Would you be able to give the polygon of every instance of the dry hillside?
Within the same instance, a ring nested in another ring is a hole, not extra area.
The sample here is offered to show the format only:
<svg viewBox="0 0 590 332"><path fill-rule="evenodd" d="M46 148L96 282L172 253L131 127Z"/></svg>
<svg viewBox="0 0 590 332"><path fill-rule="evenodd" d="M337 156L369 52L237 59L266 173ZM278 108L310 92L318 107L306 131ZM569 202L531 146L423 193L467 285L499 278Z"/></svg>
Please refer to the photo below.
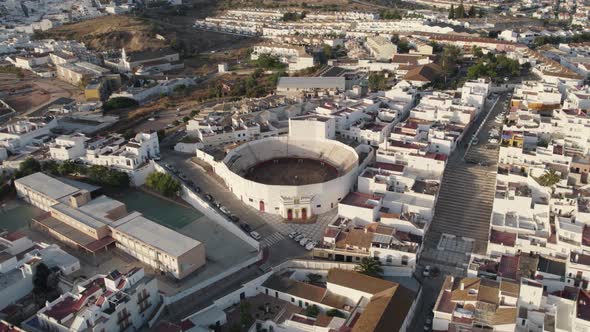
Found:
<svg viewBox="0 0 590 332"><path fill-rule="evenodd" d="M119 16L106 16L77 23L62 26L49 30L46 34L47 37L62 39L74 39L85 43L87 47L99 50L107 50L125 47L129 51L140 51L150 49L158 49L166 46L166 42L156 38L151 24L139 19L127 16L117 15Z"/></svg>

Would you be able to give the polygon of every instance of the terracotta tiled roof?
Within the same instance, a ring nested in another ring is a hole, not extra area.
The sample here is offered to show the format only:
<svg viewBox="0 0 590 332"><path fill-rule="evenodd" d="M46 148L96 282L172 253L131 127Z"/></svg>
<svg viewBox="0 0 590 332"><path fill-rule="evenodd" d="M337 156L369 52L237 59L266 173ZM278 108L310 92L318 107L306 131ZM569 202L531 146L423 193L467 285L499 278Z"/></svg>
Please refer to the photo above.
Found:
<svg viewBox="0 0 590 332"><path fill-rule="evenodd" d="M331 269L328 273L327 282L330 283L357 290L366 293L375 294L395 286L399 284L381 279L368 276L357 272L340 269Z"/></svg>

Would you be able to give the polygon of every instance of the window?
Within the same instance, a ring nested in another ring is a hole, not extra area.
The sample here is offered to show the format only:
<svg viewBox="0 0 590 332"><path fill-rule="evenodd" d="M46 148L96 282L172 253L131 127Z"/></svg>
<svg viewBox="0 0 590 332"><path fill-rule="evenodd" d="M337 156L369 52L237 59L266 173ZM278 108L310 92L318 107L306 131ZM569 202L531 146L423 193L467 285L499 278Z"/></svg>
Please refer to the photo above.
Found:
<svg viewBox="0 0 590 332"><path fill-rule="evenodd" d="M404 256L406 255L402 256L402 265L408 265L408 256Z"/></svg>
<svg viewBox="0 0 590 332"><path fill-rule="evenodd" d="M294 303L295 301L295 300L292 296L291 298L291 303Z"/></svg>
<svg viewBox="0 0 590 332"><path fill-rule="evenodd" d="M386 258L386 263L391 263L393 262L393 258L392 255L388 255Z"/></svg>

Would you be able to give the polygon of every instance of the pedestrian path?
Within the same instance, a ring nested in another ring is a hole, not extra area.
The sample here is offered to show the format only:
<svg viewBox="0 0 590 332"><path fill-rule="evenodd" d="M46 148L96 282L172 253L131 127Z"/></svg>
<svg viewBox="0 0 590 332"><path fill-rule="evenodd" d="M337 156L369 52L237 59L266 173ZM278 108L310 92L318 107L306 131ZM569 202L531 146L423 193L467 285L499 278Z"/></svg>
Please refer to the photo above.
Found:
<svg viewBox="0 0 590 332"><path fill-rule="evenodd" d="M260 248L270 247L286 238L279 232L275 232L261 240L260 243Z"/></svg>

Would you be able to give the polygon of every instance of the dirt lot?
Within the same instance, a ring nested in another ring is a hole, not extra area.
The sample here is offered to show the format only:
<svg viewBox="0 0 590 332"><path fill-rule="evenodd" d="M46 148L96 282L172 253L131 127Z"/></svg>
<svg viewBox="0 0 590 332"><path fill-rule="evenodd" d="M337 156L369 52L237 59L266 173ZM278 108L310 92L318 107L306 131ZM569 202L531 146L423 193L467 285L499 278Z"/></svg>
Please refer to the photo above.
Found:
<svg viewBox="0 0 590 332"><path fill-rule="evenodd" d="M43 36L59 39L74 39L85 43L87 47L99 50L106 50L119 49L124 47L129 51L141 51L149 49L158 49L167 46L166 42L156 38L155 26L141 19L122 15L116 16L106 16L73 24L64 25L47 31Z"/></svg>
<svg viewBox="0 0 590 332"><path fill-rule="evenodd" d="M81 90L64 82L53 79L47 79L34 76L27 72L23 79L19 79L13 74L0 74L0 91L7 93L0 97L20 114L28 114L33 112L37 109L57 99L64 97L79 100L83 98Z"/></svg>

